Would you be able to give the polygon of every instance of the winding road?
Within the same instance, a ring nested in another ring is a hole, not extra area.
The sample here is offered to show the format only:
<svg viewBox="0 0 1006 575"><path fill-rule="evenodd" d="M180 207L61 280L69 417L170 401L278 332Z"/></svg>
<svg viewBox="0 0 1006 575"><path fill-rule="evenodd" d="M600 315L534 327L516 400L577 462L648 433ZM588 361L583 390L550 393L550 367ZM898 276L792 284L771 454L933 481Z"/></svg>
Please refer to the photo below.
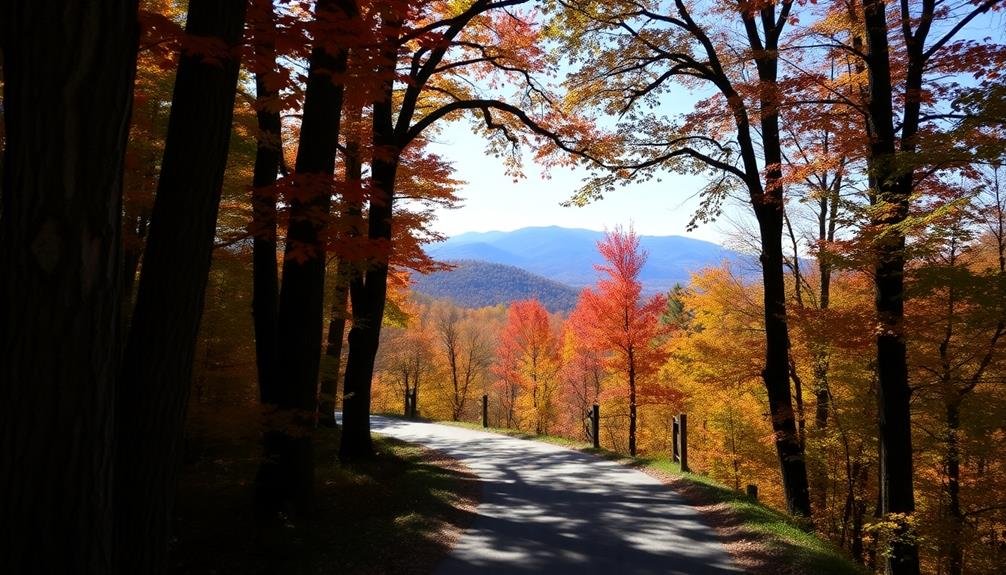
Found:
<svg viewBox="0 0 1006 575"><path fill-rule="evenodd" d="M563 447L462 428L373 416L370 421L374 432L443 451L465 463L483 482L483 497L476 510L477 517L436 571L437 575L514 573L569 574L715 574L738 573L712 529L702 523L697 511L653 477L615 463Z"/></svg>

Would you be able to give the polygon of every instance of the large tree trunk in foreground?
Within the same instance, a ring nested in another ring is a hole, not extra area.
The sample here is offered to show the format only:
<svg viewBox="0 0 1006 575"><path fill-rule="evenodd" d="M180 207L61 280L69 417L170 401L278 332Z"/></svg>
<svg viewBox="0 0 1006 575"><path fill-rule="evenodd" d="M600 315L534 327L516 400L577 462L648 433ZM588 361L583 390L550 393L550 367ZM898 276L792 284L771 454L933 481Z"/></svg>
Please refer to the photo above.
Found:
<svg viewBox="0 0 1006 575"><path fill-rule="evenodd" d="M915 513L910 405L911 391L909 386L904 328L904 296L905 237L898 225L908 216L908 204L912 189L913 171L905 172L896 159L896 146L886 4L878 0L863 0L868 52L866 58L869 81L868 119L871 138L868 162L876 204L872 222L884 235L875 240L875 301L878 325L877 338L878 412L879 420L881 513L897 523L887 562L888 572L894 575L915 575L919 573L918 549L907 517ZM921 58L921 47L910 48L907 92L917 94L921 83L921 62L915 62L915 51ZM915 132L908 123L918 123L917 103L906 102L904 135L911 139Z"/></svg>
<svg viewBox="0 0 1006 575"><path fill-rule="evenodd" d="M230 134L238 72L237 48L241 42L246 8L245 0L190 0L186 30L187 35L218 40L212 54L182 53L178 68L162 166L133 316L124 358L117 413L119 446L116 456L116 547L122 573L156 573L164 570L185 413L190 390L194 353L204 300Z"/></svg>
<svg viewBox="0 0 1006 575"><path fill-rule="evenodd" d="M343 89L339 76L346 69L346 50L332 46L332 23L349 15L336 0L324 0L317 4L315 34L320 43L312 52L296 166L295 189L288 199L290 215L285 250L279 306L278 339L280 385L271 406L276 409L264 439L265 457L260 469L257 485L260 511L304 514L310 509L313 496L314 470L312 440L321 354L326 246L324 234L329 213L340 123Z"/></svg>
<svg viewBox="0 0 1006 575"><path fill-rule="evenodd" d="M113 562L112 476L114 403L120 353L121 297L120 236L123 161L130 115L138 33L136 0L98 2L4 2L0 15L3 60L6 137L0 229L0 454L0 570L10 573L109 573Z"/></svg>

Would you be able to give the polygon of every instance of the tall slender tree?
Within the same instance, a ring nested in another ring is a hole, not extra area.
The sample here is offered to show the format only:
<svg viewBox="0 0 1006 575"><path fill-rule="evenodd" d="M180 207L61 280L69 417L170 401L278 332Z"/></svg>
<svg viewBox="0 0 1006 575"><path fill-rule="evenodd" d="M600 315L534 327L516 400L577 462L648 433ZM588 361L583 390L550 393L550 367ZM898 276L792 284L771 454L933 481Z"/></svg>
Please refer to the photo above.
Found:
<svg viewBox="0 0 1006 575"><path fill-rule="evenodd" d="M1002 0L987 0L964 5L956 10L944 10L928 0L917 6L905 1L897 5L899 27L890 26L889 4L879 0L863 0L860 5L866 37L864 60L869 80L866 113L866 130L870 139L867 155L871 192L871 224L876 233L873 241L875 302L877 317L876 356L880 449L880 512L896 524L887 563L888 571L896 575L919 573L918 547L910 520L915 511L911 422L911 395L906 354L905 311L905 223L909 216L912 198L926 162L920 139L925 121L923 114L927 71L956 52L957 58L966 63L968 46L955 43L956 36L976 17L1002 4ZM890 39L893 29L903 44L903 54L894 53ZM894 74L895 67L903 71L903 76Z"/></svg>
<svg viewBox="0 0 1006 575"><path fill-rule="evenodd" d="M625 379L629 413L628 446L630 455L637 455L637 413L641 384L648 383L665 358L665 353L657 344L656 339L667 326L658 320L668 304L666 297L660 294L644 301L639 276L647 258L646 252L641 250L638 237L632 229L628 231L617 228L598 243L598 249L606 263L596 267L608 277L601 280L596 290L589 288L582 292L577 307L571 315L571 322L587 344L602 353L607 353L610 365Z"/></svg>
<svg viewBox="0 0 1006 575"><path fill-rule="evenodd" d="M556 392L558 387L560 364L559 338L544 306L537 300L525 300L512 303L509 307L506 324L500 334L494 363L492 369L504 381L517 383L530 400L529 410L525 401L524 420L532 420L535 433L547 433L556 416Z"/></svg>
<svg viewBox="0 0 1006 575"><path fill-rule="evenodd" d="M0 467L0 566L11 573L107 573L113 570L113 441L116 391L121 347L121 235L122 175L136 64L138 25L136 0L83 3L58 0L53 2L5 2L0 9L0 51L2 55L4 151L0 216L0 446L5 462Z"/></svg>
<svg viewBox="0 0 1006 575"><path fill-rule="evenodd" d="M283 265L278 317L278 383L275 395L265 398L266 403L275 408L274 423L264 438L266 454L258 477L259 501L271 501L271 511L305 513L312 503L314 478L312 437L321 355L326 249L325 232L331 204L344 87L342 74L346 71L348 30L356 10L353 0L321 0L316 6L312 36L315 43L311 53L297 157L291 184L286 187L289 215Z"/></svg>
<svg viewBox="0 0 1006 575"><path fill-rule="evenodd" d="M254 317L256 362L261 400L266 403L275 396L278 383L278 331L279 286L277 252L277 180L282 161L282 150L279 87L280 78L275 45L275 36L277 32L275 10L270 0L256 0L250 6L249 21L253 44L252 69L255 75L256 97L255 103L258 129L252 188L253 282L252 312Z"/></svg>
<svg viewBox="0 0 1006 575"><path fill-rule="evenodd" d="M203 306L231 128L246 7L246 0L192 0L189 4L183 53L180 57L162 165L132 321L126 343L116 412L118 445L115 458L116 508L116 544L120 572L155 573L164 570L185 412L189 394L198 328Z"/></svg>

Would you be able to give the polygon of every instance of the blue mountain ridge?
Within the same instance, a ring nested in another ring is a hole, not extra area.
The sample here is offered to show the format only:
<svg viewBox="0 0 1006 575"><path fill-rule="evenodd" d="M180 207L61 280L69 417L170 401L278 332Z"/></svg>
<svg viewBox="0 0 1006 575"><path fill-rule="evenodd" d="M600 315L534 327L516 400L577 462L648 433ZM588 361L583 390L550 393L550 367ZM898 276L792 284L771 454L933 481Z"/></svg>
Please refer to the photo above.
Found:
<svg viewBox="0 0 1006 575"><path fill-rule="evenodd" d="M550 226L546 227L529 227L507 232L496 231L463 233L426 248L429 254L437 260L478 260L517 267L557 282L578 288L595 284L600 276L594 266L603 262L597 250L597 242L603 239L604 232L591 230ZM751 257L728 249L711 242L679 236L640 236L641 247L648 252L648 259L639 277L647 292L666 291L676 283L687 284L691 274L703 268L721 265L725 262L750 267Z"/></svg>

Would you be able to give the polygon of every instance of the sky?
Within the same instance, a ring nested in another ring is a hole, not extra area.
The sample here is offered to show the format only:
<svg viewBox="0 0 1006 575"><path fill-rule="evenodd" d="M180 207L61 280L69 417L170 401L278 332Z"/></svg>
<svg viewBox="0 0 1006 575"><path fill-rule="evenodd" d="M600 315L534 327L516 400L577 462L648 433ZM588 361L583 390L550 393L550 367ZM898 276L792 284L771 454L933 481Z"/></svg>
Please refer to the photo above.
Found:
<svg viewBox="0 0 1006 575"><path fill-rule="evenodd" d="M505 172L502 161L486 154L484 141L473 133L467 123L459 122L449 126L432 139L430 150L452 162L458 179L465 181L459 194L464 200L461 208L439 211L435 229L449 236L471 231L509 231L525 227L553 225L601 230L632 224L639 235L678 235L720 243L725 239L719 226L706 224L691 232L686 231L687 223L699 202L695 195L703 181L696 176L670 174L660 182L653 181L629 186L584 207L564 207L559 204L570 197L580 186L582 172L577 173L565 168L552 169L547 179L539 167L530 162L525 165L526 178L515 183Z"/></svg>
<svg viewBox="0 0 1006 575"><path fill-rule="evenodd" d="M486 153L484 142L465 121L448 124L437 136L432 136L430 150L453 162L456 177L466 183L458 192L464 203L457 209L439 210L435 230L449 236L471 231L509 231L524 227L553 225L601 230L632 224L639 235L679 235L721 244L730 243L738 225L751 226L750 207L727 201L721 222L701 225L690 233L686 227L699 202L696 194L704 182L701 176L666 174L660 182L652 181L631 185L585 207L564 207L559 204L568 198L579 188L584 171L577 173L565 168L552 169L546 178L541 169L529 160L524 167L526 178L515 183L505 172L502 161ZM987 14L976 19L960 34L964 38L979 40L990 37L1002 42L1006 20L1004 14ZM687 111L696 96L677 93L662 111L671 114Z"/></svg>

